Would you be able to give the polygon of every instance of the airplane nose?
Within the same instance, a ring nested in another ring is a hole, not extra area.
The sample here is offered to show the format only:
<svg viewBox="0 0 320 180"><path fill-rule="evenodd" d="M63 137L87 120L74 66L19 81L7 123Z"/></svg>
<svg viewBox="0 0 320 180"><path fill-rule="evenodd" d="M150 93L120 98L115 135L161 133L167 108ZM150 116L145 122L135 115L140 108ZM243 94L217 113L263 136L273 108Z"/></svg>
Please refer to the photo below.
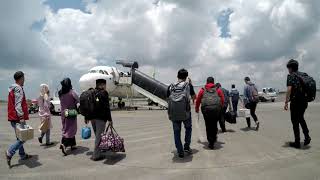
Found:
<svg viewBox="0 0 320 180"><path fill-rule="evenodd" d="M113 84L113 77L110 75L101 74L97 73L89 73L82 76L79 81L81 91L84 91L89 89L90 88L95 88L96 86L96 80L99 79L105 79L107 82L107 86Z"/></svg>

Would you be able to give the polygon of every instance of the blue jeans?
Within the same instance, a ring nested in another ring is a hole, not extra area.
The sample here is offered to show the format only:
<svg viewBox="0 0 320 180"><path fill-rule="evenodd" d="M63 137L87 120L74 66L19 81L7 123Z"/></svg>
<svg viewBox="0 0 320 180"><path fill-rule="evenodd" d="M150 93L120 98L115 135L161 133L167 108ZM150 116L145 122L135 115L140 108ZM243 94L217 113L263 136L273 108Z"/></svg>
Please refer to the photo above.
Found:
<svg viewBox="0 0 320 180"><path fill-rule="evenodd" d="M183 153L184 150L185 149L189 149L190 148L192 132L192 119L190 115L190 119L183 121L172 121L174 133L174 137L175 145L177 149L178 153ZM181 125L183 122L185 129L185 140L184 149L183 148L181 140Z"/></svg>
<svg viewBox="0 0 320 180"><path fill-rule="evenodd" d="M10 157L14 156L14 154L15 154L17 150L19 150L19 154L21 158L24 158L26 154L24 149L23 144L25 143L24 141L20 141L17 137L16 132L16 126L17 122L11 122L11 126L13 127L15 133L16 139L17 139L15 143L10 146L7 152Z"/></svg>

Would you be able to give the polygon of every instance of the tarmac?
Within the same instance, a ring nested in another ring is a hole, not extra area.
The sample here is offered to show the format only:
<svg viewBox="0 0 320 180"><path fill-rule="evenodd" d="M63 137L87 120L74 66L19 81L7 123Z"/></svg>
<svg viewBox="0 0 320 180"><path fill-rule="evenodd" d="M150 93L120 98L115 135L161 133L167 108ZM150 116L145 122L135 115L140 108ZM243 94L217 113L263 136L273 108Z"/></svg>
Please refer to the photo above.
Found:
<svg viewBox="0 0 320 180"><path fill-rule="evenodd" d="M32 159L25 161L20 161L18 155L14 156L12 163L13 167L9 169L5 161L4 152L15 139L13 130L7 121L6 104L0 104L0 179L46 180L57 179L106 179L111 180L115 179L122 180L130 179L157 180L169 180L173 179L194 180L208 179L213 180L275 180L279 179L302 180L320 180L320 123L319 119L320 113L320 103L310 103L305 116L312 139L311 145L298 150L288 147L287 142L293 140L293 133L289 113L283 110L283 103L259 103L257 112L261 125L260 130L248 129L244 118L238 118L235 125L227 124L228 133L219 133L215 151L206 148L206 142L200 142L198 137L205 136L203 118L199 119L200 128L197 128L197 114L193 112L193 129L192 144L193 154L182 159L177 158L173 138L173 132L171 123L167 117L165 110L112 111L114 126L120 136L124 138L125 142L126 153L106 153L106 160L94 162L89 159L92 154L94 142L94 136L88 140L81 139L80 130L84 125L83 118L79 116L78 121L77 145L78 149L72 152L68 156L64 157L59 149L59 143L61 136L61 121L59 115L52 118L53 126L51 138L55 145L51 147L40 146L37 137L40 133L35 130L35 138L25 143L25 149L27 153L34 155ZM39 125L39 118L35 113L28 122L36 130Z"/></svg>

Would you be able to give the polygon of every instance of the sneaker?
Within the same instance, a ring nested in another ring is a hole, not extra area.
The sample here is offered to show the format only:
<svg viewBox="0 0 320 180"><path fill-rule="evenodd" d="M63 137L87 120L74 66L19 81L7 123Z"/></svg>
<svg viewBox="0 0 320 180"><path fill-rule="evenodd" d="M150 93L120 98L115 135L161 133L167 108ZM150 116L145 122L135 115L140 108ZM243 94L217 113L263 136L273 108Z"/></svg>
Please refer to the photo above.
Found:
<svg viewBox="0 0 320 180"><path fill-rule="evenodd" d="M214 148L214 144L209 144L208 147L209 149L213 150Z"/></svg>
<svg viewBox="0 0 320 180"><path fill-rule="evenodd" d="M310 144L311 140L311 138L309 137L305 139L304 142L304 146L306 146Z"/></svg>
<svg viewBox="0 0 320 180"><path fill-rule="evenodd" d="M182 159L184 158L184 153L179 153L178 156L181 160Z"/></svg>
<svg viewBox="0 0 320 180"><path fill-rule="evenodd" d="M256 131L258 131L260 126L260 122L258 121L257 120L256 127Z"/></svg>
<svg viewBox="0 0 320 180"><path fill-rule="evenodd" d="M5 151L5 156L7 161L7 165L8 165L10 169L11 167L11 157L9 156L8 155L7 151Z"/></svg>
<svg viewBox="0 0 320 180"><path fill-rule="evenodd" d="M67 156L66 149L66 147L62 144L61 143L60 148L64 156Z"/></svg>
<svg viewBox="0 0 320 180"><path fill-rule="evenodd" d="M42 143L42 138L40 137L38 137L38 140L41 145Z"/></svg>
<svg viewBox="0 0 320 180"><path fill-rule="evenodd" d="M25 154L25 156L19 160L27 160L32 158L32 155Z"/></svg>
<svg viewBox="0 0 320 180"><path fill-rule="evenodd" d="M291 143L290 141L289 146L297 149L300 149L301 147L300 143L292 142Z"/></svg>
<svg viewBox="0 0 320 180"><path fill-rule="evenodd" d="M189 148L185 148L184 151L185 152L189 154L192 154L192 150L189 146Z"/></svg>

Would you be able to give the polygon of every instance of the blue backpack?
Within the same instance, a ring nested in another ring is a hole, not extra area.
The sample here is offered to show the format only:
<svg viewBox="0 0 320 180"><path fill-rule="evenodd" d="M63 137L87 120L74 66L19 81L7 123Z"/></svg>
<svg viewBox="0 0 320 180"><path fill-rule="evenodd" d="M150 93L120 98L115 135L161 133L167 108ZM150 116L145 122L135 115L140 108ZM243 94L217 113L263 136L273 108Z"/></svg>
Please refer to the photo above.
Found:
<svg viewBox="0 0 320 180"><path fill-rule="evenodd" d="M91 128L87 126L86 126L82 128L82 132L81 135L82 139L87 139L91 138Z"/></svg>

